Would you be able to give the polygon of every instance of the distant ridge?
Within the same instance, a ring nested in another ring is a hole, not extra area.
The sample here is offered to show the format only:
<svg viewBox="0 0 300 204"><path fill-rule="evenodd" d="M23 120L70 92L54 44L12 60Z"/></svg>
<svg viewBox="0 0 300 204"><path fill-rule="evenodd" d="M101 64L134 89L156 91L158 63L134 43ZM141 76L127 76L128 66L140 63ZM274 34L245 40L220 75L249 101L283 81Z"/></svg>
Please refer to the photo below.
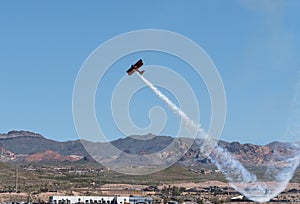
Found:
<svg viewBox="0 0 300 204"><path fill-rule="evenodd" d="M6 134L0 134L0 161L7 162L35 162L40 163L52 161L58 162L62 162L66 161L71 162L75 162L79 160L83 162L92 162L94 161L83 146L80 140L61 142L48 139L37 133L26 131L18 131L14 130L9 132ZM277 142L273 142L267 145L241 144L238 142L229 142L219 141L219 145L225 148L237 159L242 163L249 166L262 167L267 165L266 161L272 162L273 158L278 159L283 158L292 153L288 143ZM151 160L151 154L160 151L163 155L172 154L172 152L168 152L165 147L166 147L176 139L169 136L158 136L151 134L145 135L135 135L113 141L110 143L124 152L128 154L149 156L149 160ZM194 142L192 146L180 160L179 163L186 166L210 165L210 160L201 155L199 146ZM94 148L103 148L108 144L104 143L88 142ZM102 156L100 159L106 160L115 155ZM194 141L191 139L186 139L181 140L181 144L186 141Z"/></svg>
<svg viewBox="0 0 300 204"><path fill-rule="evenodd" d="M87 153L79 140L72 141L60 142L54 140L48 139L37 133L26 131L18 131L14 130L9 132L6 134L0 134L0 145L7 150L17 154L27 155L44 152L49 150L64 155L76 155L78 154L82 156L88 156L88 153Z"/></svg>
<svg viewBox="0 0 300 204"><path fill-rule="evenodd" d="M20 137L30 137L43 138L43 136L37 133L35 133L28 131L21 131L13 130L11 131L10 131L6 134L0 134L0 140L3 139L15 138Z"/></svg>

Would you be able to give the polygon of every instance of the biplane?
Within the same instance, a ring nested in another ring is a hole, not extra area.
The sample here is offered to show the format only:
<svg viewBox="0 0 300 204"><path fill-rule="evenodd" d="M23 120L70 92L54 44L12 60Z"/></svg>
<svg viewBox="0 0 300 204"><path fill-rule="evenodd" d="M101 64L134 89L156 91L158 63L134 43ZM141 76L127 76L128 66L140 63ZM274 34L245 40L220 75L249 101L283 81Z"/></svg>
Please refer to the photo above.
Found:
<svg viewBox="0 0 300 204"><path fill-rule="evenodd" d="M135 63L136 64L131 65L131 67L126 71L128 75L132 75L136 70L139 74L143 74L145 71L146 70L142 70L142 71L138 69L143 65L142 59L141 59L139 60Z"/></svg>

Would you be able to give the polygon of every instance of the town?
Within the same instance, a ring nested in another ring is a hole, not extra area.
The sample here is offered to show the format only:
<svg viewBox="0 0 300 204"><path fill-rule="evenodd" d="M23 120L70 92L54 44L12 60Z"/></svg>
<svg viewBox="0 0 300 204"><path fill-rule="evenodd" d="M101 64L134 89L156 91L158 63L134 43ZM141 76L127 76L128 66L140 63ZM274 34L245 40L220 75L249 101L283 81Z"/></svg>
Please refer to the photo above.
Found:
<svg viewBox="0 0 300 204"><path fill-rule="evenodd" d="M166 170L168 172L158 174L151 176L131 176L118 174L105 168L79 168L72 166L42 166L24 165L14 169L14 176L3 181L0 191L0 203L40 203L63 204L88 203L124 204L128 203L133 204L141 203L148 204L162 203L166 204L189 203L211 203L242 202L251 202L243 196L224 181L219 181L212 179L222 175L219 171L204 169L178 169L181 167L176 166ZM287 189L271 201L275 202L298 202L300 199L300 184L296 183L290 183ZM175 172L182 172L177 175L189 174L194 175L187 179L173 182L169 176ZM207 180L196 180L197 176L199 178L207 178ZM33 177L38 175L38 178Z"/></svg>

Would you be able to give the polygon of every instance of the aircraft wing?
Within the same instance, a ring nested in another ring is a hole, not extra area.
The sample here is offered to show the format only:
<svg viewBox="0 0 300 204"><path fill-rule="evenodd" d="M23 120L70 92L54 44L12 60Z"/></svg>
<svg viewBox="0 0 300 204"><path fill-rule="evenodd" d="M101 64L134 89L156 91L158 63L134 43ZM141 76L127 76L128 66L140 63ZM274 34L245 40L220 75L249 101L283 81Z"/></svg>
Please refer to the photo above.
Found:
<svg viewBox="0 0 300 204"><path fill-rule="evenodd" d="M141 59L135 63L134 66L134 67L139 68L143 65L142 59Z"/></svg>
<svg viewBox="0 0 300 204"><path fill-rule="evenodd" d="M132 75L130 74L134 73L134 71L135 71L133 67L129 68L126 72L129 74L127 75Z"/></svg>

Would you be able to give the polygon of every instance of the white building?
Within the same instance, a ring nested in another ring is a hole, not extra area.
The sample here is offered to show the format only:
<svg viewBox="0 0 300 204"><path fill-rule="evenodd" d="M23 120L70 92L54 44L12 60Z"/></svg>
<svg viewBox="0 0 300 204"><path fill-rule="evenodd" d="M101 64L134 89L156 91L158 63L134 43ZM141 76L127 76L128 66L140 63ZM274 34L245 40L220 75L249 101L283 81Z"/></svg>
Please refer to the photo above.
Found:
<svg viewBox="0 0 300 204"><path fill-rule="evenodd" d="M52 204L152 204L153 199L150 197L130 196L51 196L49 199L49 203Z"/></svg>

